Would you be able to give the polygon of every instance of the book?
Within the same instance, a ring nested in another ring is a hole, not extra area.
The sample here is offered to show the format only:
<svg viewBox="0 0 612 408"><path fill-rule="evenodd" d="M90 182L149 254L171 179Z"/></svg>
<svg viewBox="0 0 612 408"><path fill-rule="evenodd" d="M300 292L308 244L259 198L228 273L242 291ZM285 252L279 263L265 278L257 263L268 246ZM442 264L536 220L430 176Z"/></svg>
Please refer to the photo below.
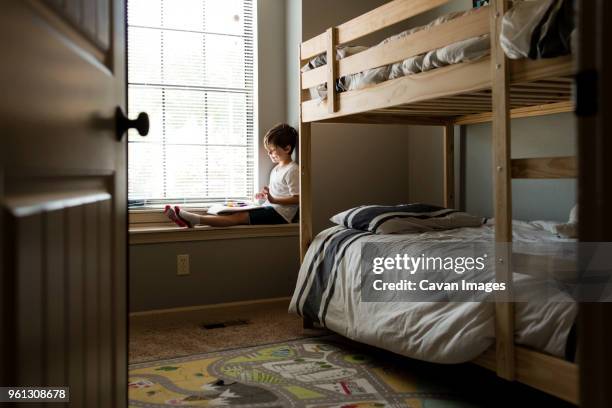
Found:
<svg viewBox="0 0 612 408"><path fill-rule="evenodd" d="M230 203L215 204L208 208L207 211L208 214L216 215L229 214L243 211L247 211L262 207L259 204L251 202L228 202Z"/></svg>

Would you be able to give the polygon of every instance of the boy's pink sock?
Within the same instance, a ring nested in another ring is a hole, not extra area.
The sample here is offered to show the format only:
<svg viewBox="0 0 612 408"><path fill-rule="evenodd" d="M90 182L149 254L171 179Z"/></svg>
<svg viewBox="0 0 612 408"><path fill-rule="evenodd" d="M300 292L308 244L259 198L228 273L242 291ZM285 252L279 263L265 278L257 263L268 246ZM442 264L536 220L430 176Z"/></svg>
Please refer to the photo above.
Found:
<svg viewBox="0 0 612 408"><path fill-rule="evenodd" d="M166 205L164 210L164 214L171 220L176 224L181 227L191 227L191 226L179 217L176 212L170 205Z"/></svg>
<svg viewBox="0 0 612 408"><path fill-rule="evenodd" d="M174 209L177 216L187 224L190 228L196 225L200 225L200 215L190 212L181 209L179 206L175 206Z"/></svg>

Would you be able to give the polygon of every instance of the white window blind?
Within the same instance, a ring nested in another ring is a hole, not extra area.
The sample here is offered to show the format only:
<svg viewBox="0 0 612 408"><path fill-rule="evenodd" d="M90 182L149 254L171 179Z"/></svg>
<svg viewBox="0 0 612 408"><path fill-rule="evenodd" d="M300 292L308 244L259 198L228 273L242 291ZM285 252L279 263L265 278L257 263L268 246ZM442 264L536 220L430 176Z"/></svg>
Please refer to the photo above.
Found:
<svg viewBox="0 0 612 408"><path fill-rule="evenodd" d="M128 132L129 199L145 204L182 203L203 203L252 197L255 173L253 84L254 42L253 0L128 0L128 111L131 118L141 111L148 112L150 120L150 134L143 139L133 129Z"/></svg>

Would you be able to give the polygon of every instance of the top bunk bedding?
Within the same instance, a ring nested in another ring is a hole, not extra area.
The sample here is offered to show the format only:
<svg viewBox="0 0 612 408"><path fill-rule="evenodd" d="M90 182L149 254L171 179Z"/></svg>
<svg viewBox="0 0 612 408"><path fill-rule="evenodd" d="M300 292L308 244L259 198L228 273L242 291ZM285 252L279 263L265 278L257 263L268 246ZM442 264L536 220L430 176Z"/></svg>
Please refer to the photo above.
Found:
<svg viewBox="0 0 612 408"><path fill-rule="evenodd" d="M290 306L290 311L307 318L351 339L386 349L409 357L437 363L458 363L473 360L495 343L495 303L489 302L405 301L379 301L367 302L362 300L363 281L361 275L362 245L367 243L381 245L393 253L403 253L418 257L431 245L442 243L463 243L481 240L493 242L494 226L490 221L480 227L406 234L376 234L372 232L353 229L340 225L327 229L315 237L304 259ZM515 303L515 342L559 357L569 356L567 345L577 312L577 306L570 296L549 281L523 273L514 268L514 288L529 287L530 301ZM550 232L550 225L543 223L530 223L515 221L513 225L514 242L523 244L526 253L541 254L532 244L538 242L573 242ZM449 256L458 255L458 250L445 248Z"/></svg>
<svg viewBox="0 0 612 408"><path fill-rule="evenodd" d="M493 94L503 92L511 117L534 116L573 111L572 95L573 75L576 70L571 52L574 35L572 0L525 0L518 2L495 25L495 31L503 34L499 43L491 43L490 37L494 6L486 6L440 17L426 26L414 28L389 38L373 47L351 47L351 42L443 4L451 0L393 0L380 7L346 22L302 43L300 51L300 63L304 65L300 74L301 123L317 122L394 123L437 125L482 123L492 121ZM498 61L505 51L510 58L507 64L492 64L494 59ZM328 55L336 55L333 64L326 64ZM508 84L504 90L493 85L499 83ZM327 90L332 83L333 93L329 97Z"/></svg>
<svg viewBox="0 0 612 408"><path fill-rule="evenodd" d="M500 43L508 58L514 59L528 58L533 59L552 58L570 54L575 35L572 0L525 0L515 2L514 6L503 16L502 31L500 37ZM340 77L335 82L336 93L362 89L385 81L432 70L450 65L478 60L490 54L490 34L486 34L469 38L387 65ZM483 9L473 9L466 11L450 13L440 17L426 25L407 30L384 40L375 47L392 43L416 33L474 13L487 11ZM365 46L341 46L336 48L336 59L340 60L367 50ZM306 72L325 65L328 61L325 53L313 58L301 68L301 72ZM308 88L311 98L320 101L327 97L327 83Z"/></svg>

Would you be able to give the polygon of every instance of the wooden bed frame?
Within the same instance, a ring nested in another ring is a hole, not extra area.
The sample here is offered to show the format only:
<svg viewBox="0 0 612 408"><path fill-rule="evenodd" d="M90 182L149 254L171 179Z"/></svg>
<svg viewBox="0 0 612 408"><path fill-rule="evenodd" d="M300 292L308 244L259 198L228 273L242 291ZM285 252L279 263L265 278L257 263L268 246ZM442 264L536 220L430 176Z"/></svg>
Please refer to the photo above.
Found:
<svg viewBox="0 0 612 408"><path fill-rule="evenodd" d="M507 0L492 0L490 5L445 23L337 61L335 57L335 48L444 4L450 0L394 0L302 43L300 49L300 67L316 54L327 53L327 65L300 74L300 97L299 150L301 194L300 199L300 255L302 260L312 239L311 166L311 123L366 123L424 125L441 126L444 130L444 203L446 207L454 207L454 126L486 122L492 122L494 166L495 241L512 242L512 213L511 178L547 178L576 177L576 162L574 157L522 159L510 159L510 119L572 111L571 92L574 69L572 57L564 57L541 60L508 60L497 41L492 41L490 56L473 62L462 63L391 80L363 89L336 94L334 83L339 77L396 62L457 41L488 33L494 38L499 38L502 17L507 9ZM577 364L514 344L514 304L497 298L495 313L496 345L473 362L494 371L502 378L521 382L573 403L578 404L578 369ZM496 280L511 285L510 250L496 254ZM310 100L308 89L321 83L327 83L328 94L326 101ZM305 320L304 327L311 327L313 323Z"/></svg>

